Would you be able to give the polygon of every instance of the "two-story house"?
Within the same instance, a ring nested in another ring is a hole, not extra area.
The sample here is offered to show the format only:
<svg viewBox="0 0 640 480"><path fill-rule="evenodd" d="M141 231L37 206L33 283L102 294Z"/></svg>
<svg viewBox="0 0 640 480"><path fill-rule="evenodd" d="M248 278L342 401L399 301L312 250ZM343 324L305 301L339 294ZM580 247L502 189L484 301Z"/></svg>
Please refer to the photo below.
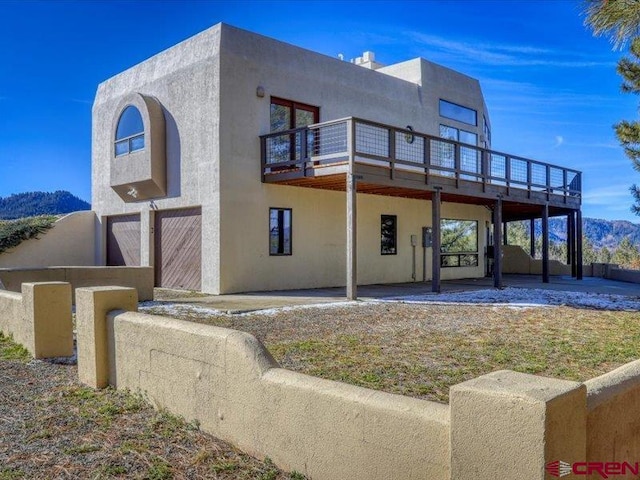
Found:
<svg viewBox="0 0 640 480"><path fill-rule="evenodd" d="M102 265L154 265L157 286L200 290L216 294L347 285L348 296L355 297L357 284L431 281L434 290L439 290L440 280L494 275L496 285L500 286L502 223L509 220L542 218L544 227L549 216L568 216L575 270L580 271L580 172L491 150L491 122L478 80L420 58L388 66L379 65L370 52L352 62L332 58L221 23L107 80L98 87L93 110L93 208L98 216L96 261Z"/></svg>

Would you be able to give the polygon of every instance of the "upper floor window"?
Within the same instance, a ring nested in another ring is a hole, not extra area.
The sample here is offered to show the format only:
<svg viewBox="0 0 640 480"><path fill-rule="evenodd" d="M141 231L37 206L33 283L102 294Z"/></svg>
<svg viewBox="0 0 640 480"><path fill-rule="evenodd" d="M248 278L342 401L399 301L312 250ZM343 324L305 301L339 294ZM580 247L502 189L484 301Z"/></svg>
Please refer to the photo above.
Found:
<svg viewBox="0 0 640 480"><path fill-rule="evenodd" d="M483 131L485 139L485 146L486 148L490 148L491 142L491 132L486 118L483 114Z"/></svg>
<svg viewBox="0 0 640 480"><path fill-rule="evenodd" d="M477 134L460 129L444 125L440 125L440 137L461 142L467 144L477 146Z"/></svg>
<svg viewBox="0 0 640 480"><path fill-rule="evenodd" d="M439 112L440 116L452 119L457 121L475 126L477 126L477 111L445 100L440 99L439 104Z"/></svg>
<svg viewBox="0 0 640 480"><path fill-rule="evenodd" d="M128 154L132 152L144 149L145 144L144 133L144 126L142 117L139 110L134 105L128 105L123 111L118 121L115 138L115 155L119 156Z"/></svg>
<svg viewBox="0 0 640 480"><path fill-rule="evenodd" d="M319 122L319 107L308 105L280 98L272 97L270 111L270 128L271 132L278 132L307 126Z"/></svg>

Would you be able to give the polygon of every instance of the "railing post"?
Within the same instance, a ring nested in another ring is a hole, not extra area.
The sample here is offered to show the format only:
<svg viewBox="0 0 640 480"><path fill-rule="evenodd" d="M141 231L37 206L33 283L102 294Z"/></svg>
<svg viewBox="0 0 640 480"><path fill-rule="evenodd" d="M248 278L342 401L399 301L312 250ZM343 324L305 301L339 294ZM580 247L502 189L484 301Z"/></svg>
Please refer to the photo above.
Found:
<svg viewBox="0 0 640 480"><path fill-rule="evenodd" d="M511 194L510 193L511 168L511 159L509 156L505 155L505 176L507 195Z"/></svg>
<svg viewBox="0 0 640 480"><path fill-rule="evenodd" d="M488 151L483 149L481 152L482 155L481 160L481 164L483 184L483 192L486 192L486 187L489 182L490 173L489 166L489 155L490 155Z"/></svg>
<svg viewBox="0 0 640 480"><path fill-rule="evenodd" d="M425 179L425 184L429 184L429 171L431 164L431 139L427 137L423 137L424 143L423 142L424 147L424 151L423 153L424 157Z"/></svg>
<svg viewBox="0 0 640 480"><path fill-rule="evenodd" d="M568 178L567 174L567 170L563 168L563 189L564 201L566 204L567 200L568 192L567 178Z"/></svg>
<svg viewBox="0 0 640 480"><path fill-rule="evenodd" d="M550 200L551 188L551 168L549 164L545 165L546 175L546 183L547 201Z"/></svg>
<svg viewBox="0 0 640 480"><path fill-rule="evenodd" d="M260 137L260 144L261 166L261 179L262 183L265 183L266 179L266 146L267 138L264 137Z"/></svg>
<svg viewBox="0 0 640 480"><path fill-rule="evenodd" d="M527 160L527 185L528 195L529 199L531 197L532 185L532 164L531 162Z"/></svg>
<svg viewBox="0 0 640 480"><path fill-rule="evenodd" d="M394 177L395 161L396 155L395 132L395 130L389 127L388 132L388 143L389 145L388 152L390 164L390 178L393 179Z"/></svg>
<svg viewBox="0 0 640 480"><path fill-rule="evenodd" d="M454 165L456 185L456 189L459 185L460 174L461 166L461 151L460 144L456 142L454 145Z"/></svg>
<svg viewBox="0 0 640 480"><path fill-rule="evenodd" d="M303 171L303 176L307 176L306 170L307 172L308 150L308 136L309 128L305 126L305 129L300 131L301 139L301 163L302 161L301 167Z"/></svg>

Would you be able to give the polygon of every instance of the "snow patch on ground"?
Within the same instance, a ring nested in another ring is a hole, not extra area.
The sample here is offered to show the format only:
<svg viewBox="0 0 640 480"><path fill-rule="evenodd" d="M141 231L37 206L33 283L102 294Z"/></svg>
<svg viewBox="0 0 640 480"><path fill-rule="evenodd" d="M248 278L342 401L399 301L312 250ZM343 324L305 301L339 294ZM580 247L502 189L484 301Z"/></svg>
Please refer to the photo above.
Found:
<svg viewBox="0 0 640 480"><path fill-rule="evenodd" d="M392 297L386 298L380 301L391 302L430 304L472 304L498 306L504 306L520 308L547 306L566 306L607 310L640 311L640 297L630 297L621 295L603 294L535 289L506 288L502 290L491 289L472 291Z"/></svg>
<svg viewBox="0 0 640 480"><path fill-rule="evenodd" d="M344 301L277 307L253 311L224 310L193 304L148 301L140 304L139 311L168 315L212 315L229 316L275 315L284 312L312 309L325 309L368 305L376 303L449 304L472 304L486 306L517 308L526 308L560 306L622 311L640 311L640 297L631 297L619 295L547 290L539 289L506 288L502 290L490 289L473 291L389 297L378 300L351 302Z"/></svg>

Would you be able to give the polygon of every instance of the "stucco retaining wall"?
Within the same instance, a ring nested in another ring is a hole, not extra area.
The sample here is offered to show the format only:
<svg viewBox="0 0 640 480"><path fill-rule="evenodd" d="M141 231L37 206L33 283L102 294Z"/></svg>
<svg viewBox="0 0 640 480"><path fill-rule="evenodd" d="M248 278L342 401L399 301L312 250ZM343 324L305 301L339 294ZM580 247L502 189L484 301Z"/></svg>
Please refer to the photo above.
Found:
<svg viewBox="0 0 640 480"><path fill-rule="evenodd" d="M532 258L522 247L514 245L503 245L503 273L510 274L533 274L537 275L542 273L542 260ZM567 265L555 260L549 260L549 271L550 275L571 275L571 266Z"/></svg>
<svg viewBox="0 0 640 480"><path fill-rule="evenodd" d="M587 424L588 428L587 445L587 456L590 461L621 461L636 462L640 457L640 380L640 359L622 366L608 373L585 382L587 389L587 405L588 411Z"/></svg>
<svg viewBox="0 0 640 480"><path fill-rule="evenodd" d="M23 284L21 293L0 291L0 331L4 334L12 336L14 340L22 345L36 358L44 358L68 356L73 355L73 331L71 305L71 291L69 283L57 282Z"/></svg>
<svg viewBox="0 0 640 480"><path fill-rule="evenodd" d="M58 265L86 266L95 265L94 258L95 243L94 236L96 217L94 211L81 211L68 214L56 220L51 228L35 238L23 241L18 246L0 254L0 268L13 268L44 267Z"/></svg>
<svg viewBox="0 0 640 480"><path fill-rule="evenodd" d="M0 268L0 289L5 289L14 292L20 292L22 283L29 282L50 282L54 281L67 282L72 285L72 299L75 304L75 289L85 287L115 285L136 288L140 301L153 300L154 272L153 267L48 267L46 268L14 268L8 269Z"/></svg>
<svg viewBox="0 0 640 480"><path fill-rule="evenodd" d="M557 460L585 467L587 462L635 462L640 453L640 361L632 362L602 376L583 383L541 377L504 370L488 374L451 387L449 405L400 396L321 379L280 368L262 344L255 337L239 331L135 312L137 305L134 290L115 287L80 288L77 293L78 369L82 383L100 387L110 384L117 388L143 392L154 405L199 423L202 429L258 457L268 456L281 468L298 471L314 479L368 479L491 480L501 477L543 480L549 478L545 466ZM5 294L11 309L12 294Z"/></svg>

